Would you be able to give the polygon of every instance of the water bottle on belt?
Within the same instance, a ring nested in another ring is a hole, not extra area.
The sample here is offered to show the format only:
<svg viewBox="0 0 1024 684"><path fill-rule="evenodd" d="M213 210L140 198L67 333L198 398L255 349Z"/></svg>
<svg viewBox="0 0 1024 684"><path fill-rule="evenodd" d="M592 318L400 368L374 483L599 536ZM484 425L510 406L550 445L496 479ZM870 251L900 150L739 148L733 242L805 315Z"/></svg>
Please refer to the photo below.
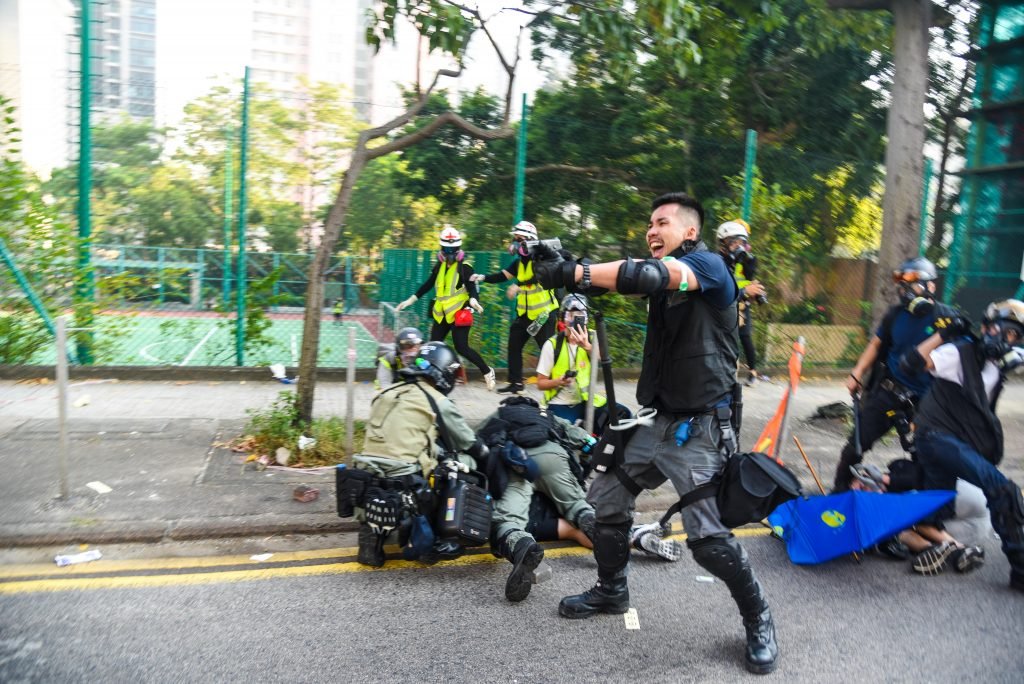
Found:
<svg viewBox="0 0 1024 684"><path fill-rule="evenodd" d="M531 322L527 328L527 333L532 337L536 336L537 334L545 324L549 316L550 311L543 311L535 320Z"/></svg>

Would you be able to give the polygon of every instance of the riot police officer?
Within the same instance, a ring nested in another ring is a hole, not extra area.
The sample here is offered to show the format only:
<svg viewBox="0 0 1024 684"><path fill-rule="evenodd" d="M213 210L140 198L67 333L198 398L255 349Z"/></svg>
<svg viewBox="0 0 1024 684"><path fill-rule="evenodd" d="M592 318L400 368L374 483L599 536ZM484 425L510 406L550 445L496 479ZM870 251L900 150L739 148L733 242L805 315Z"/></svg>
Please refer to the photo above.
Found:
<svg viewBox="0 0 1024 684"><path fill-rule="evenodd" d="M931 386L931 376L924 372L909 372L899 365L903 355L934 334L936 317L951 310L936 302L935 292L937 273L935 266L923 256L905 260L892 274L899 291L899 302L888 310L871 340L862 353L847 379L846 386L852 395L863 395L859 407L860 446L862 450L869 450L875 442L895 427L906 450L913 451L910 429L914 408ZM857 452L856 435L851 434L841 453L835 476L834 487L836 492L848 490L853 476L850 467L860 462L861 454Z"/></svg>
<svg viewBox="0 0 1024 684"><path fill-rule="evenodd" d="M468 425L456 406L447 396L454 387L456 374L460 365L454 352L443 342L431 342L422 345L412 364L398 372L403 381L380 392L373 399L361 452L353 458L355 469L369 471L374 477L407 481L410 490L426 486L428 477L438 465L440 430L444 430L452 449L458 451L457 460L470 469L477 469L476 459L486 457L487 449ZM374 529L366 522L364 513L356 512L360 520L358 562L377 567L384 563L383 545L391 530ZM456 557L462 551L453 544L442 544L435 550L443 557Z"/></svg>
<svg viewBox="0 0 1024 684"><path fill-rule="evenodd" d="M1007 373L1024 368L1024 302L1011 299L990 304L986 309L980 339L969 334L970 324L961 315L943 316L934 321L939 332L907 352L901 364L907 372L918 373L928 371L935 379L930 390L921 401L915 417L917 457L923 472L923 486L927 489L955 490L957 477L979 487L986 497L993 527L1011 566L1010 587L1024 593L1024 498L1018 485L1007 478L998 468L1004 452L1002 427L995 410ZM952 516L953 511L948 507L936 517Z"/></svg>
<svg viewBox="0 0 1024 684"><path fill-rule="evenodd" d="M652 258L596 264L567 260L542 246L535 253L534 270L544 287L565 287L571 291L595 293L594 288L613 289L623 294L640 294L649 296L648 328L636 400L646 409L658 411L651 422L641 422L610 471L596 475L587 498L597 510L594 552L599 579L592 589L563 599L558 610L566 618L587 618L599 613L625 614L629 607L627 572L630 556L630 531L637 494L670 480L681 497L708 481L724 468L729 448L735 445L729 418L737 365L737 287L721 255L709 251L699 239L704 212L699 202L682 193L671 193L655 198L646 239ZM756 673L768 673L776 668L778 654L773 617L743 547L721 520L715 498L703 498L681 509L688 545L696 562L725 583L739 607L746 633L746 669Z"/></svg>
<svg viewBox="0 0 1024 684"><path fill-rule="evenodd" d="M423 342L423 334L419 329L412 327L407 327L400 330L396 336L393 349L385 349L378 357L376 361L376 375L374 383L375 388L379 390L389 386L397 380L399 370L410 366L417 355Z"/></svg>

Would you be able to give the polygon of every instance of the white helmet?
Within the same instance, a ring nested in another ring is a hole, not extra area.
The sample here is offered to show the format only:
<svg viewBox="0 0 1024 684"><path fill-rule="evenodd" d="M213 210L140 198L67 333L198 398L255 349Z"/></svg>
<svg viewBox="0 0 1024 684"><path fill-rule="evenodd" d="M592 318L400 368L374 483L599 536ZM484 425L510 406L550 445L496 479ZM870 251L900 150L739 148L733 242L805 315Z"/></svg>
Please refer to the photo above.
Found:
<svg viewBox="0 0 1024 684"><path fill-rule="evenodd" d="M745 239L749 239L749 227L747 223L741 219L734 219L721 224L716 231L716 238L720 241L735 237L741 237Z"/></svg>
<svg viewBox="0 0 1024 684"><path fill-rule="evenodd" d="M440 245L442 248L447 247L461 247L462 243L462 237L458 230L451 227L445 227L440 234Z"/></svg>
<svg viewBox="0 0 1024 684"><path fill-rule="evenodd" d="M518 238L521 237L527 240L538 240L538 233L534 224L528 221L521 221L515 225L512 235Z"/></svg>

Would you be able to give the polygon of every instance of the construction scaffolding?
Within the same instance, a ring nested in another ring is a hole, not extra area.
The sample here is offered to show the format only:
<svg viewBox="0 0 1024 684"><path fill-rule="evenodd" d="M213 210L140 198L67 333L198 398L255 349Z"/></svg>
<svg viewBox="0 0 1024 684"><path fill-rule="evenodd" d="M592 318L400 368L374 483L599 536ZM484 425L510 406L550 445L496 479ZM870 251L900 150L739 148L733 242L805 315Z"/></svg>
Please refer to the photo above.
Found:
<svg viewBox="0 0 1024 684"><path fill-rule="evenodd" d="M1024 170L1024 44L1024 1L995 0L982 3L977 47L969 56L976 64L976 84L971 107L965 114L972 121L966 149L966 165L962 172L962 188L948 275L945 285L945 295L970 312L979 313L988 301L1024 295Z"/></svg>

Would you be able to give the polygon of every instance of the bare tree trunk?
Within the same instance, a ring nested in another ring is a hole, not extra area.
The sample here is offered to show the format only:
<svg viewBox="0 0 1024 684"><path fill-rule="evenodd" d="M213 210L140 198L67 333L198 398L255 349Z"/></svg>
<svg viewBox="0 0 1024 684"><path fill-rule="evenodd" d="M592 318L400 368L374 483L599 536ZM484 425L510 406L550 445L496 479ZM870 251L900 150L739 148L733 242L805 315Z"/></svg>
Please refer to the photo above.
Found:
<svg viewBox="0 0 1024 684"><path fill-rule="evenodd" d="M892 0L891 8L894 18L894 59L895 71L887 129L888 140L885 164L886 169L885 192L883 203L883 229L879 259L879 277L872 299L872 318L876 324L888 307L890 300L890 284L885 277L903 260L917 254L923 174L923 148L925 137L924 106L928 82L928 53L931 0Z"/></svg>

